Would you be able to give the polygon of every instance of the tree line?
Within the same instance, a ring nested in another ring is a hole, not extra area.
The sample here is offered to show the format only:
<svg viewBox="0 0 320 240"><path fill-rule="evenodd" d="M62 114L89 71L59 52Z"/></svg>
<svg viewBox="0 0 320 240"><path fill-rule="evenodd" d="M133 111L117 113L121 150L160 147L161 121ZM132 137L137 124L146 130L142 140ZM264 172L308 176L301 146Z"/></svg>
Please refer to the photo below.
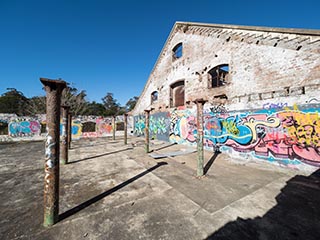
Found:
<svg viewBox="0 0 320 240"><path fill-rule="evenodd" d="M132 110L137 102L138 98L137 96L130 98L125 105L126 106L121 106L118 102L114 97L113 93L107 92L105 96L101 99L103 103L99 103L95 101L90 102L86 100L86 91L84 90L79 91L78 89L68 84L68 86L64 89L62 93L61 104L70 106L70 110L73 115L85 115L108 116L121 115ZM23 93L14 88L7 88L7 91L0 96L0 113L13 113L19 116L33 116L37 114L42 114L46 113L46 96L36 96L29 98L25 97Z"/></svg>

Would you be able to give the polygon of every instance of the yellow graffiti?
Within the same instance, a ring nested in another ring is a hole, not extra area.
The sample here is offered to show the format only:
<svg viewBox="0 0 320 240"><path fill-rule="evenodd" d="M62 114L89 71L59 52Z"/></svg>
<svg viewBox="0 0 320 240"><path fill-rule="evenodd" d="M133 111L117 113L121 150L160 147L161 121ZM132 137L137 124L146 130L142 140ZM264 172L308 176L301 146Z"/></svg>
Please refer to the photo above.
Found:
<svg viewBox="0 0 320 240"><path fill-rule="evenodd" d="M318 113L305 113L298 111L294 111L289 109L283 112L278 113L279 118L281 118L283 127L287 130L290 138L295 141L299 144L303 146L308 145L306 146L320 147L320 117Z"/></svg>
<svg viewBox="0 0 320 240"><path fill-rule="evenodd" d="M222 124L224 128L225 128L227 132L232 134L238 136L240 132L235 122L229 121L224 120L223 122L222 120Z"/></svg>
<svg viewBox="0 0 320 240"><path fill-rule="evenodd" d="M244 125L249 127L251 129L252 133L252 140L254 143L257 139L257 132L256 127L259 126L263 126L270 127L274 128L280 126L280 119L279 119L275 117L269 117L265 120L267 121L259 120L257 120L253 118L251 118L247 121L249 122L245 122Z"/></svg>
<svg viewBox="0 0 320 240"><path fill-rule="evenodd" d="M72 132L72 138L75 139L80 139L82 132L82 124L78 121L72 121L72 127L77 127L77 131L75 134L73 130Z"/></svg>

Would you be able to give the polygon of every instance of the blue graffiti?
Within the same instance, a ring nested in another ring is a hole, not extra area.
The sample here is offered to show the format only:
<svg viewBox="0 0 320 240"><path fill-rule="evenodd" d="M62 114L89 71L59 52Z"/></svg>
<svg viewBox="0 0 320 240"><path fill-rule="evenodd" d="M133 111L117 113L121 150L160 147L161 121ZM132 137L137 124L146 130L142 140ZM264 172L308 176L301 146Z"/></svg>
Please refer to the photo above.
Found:
<svg viewBox="0 0 320 240"><path fill-rule="evenodd" d="M205 137L211 141L215 144L221 144L225 143L229 138L240 144L244 145L249 144L252 139L252 134L251 130L247 126L241 125L241 119L237 116L232 116L225 119L221 118L210 118L205 124Z"/></svg>

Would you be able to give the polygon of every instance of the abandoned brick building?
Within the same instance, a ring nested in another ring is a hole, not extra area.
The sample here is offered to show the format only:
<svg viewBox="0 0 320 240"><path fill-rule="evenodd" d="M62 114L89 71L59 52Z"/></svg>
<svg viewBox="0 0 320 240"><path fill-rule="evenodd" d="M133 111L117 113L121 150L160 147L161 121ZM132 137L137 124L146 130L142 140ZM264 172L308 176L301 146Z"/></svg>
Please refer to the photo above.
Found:
<svg viewBox="0 0 320 240"><path fill-rule="evenodd" d="M204 139L206 148L211 149L218 146L220 150L242 159L252 159L271 162L278 165L301 169L308 169L320 166L320 98L319 94L320 80L320 30L274 28L180 22L176 22L158 58L132 114L134 118L134 133L141 136L144 132L144 110L151 110L150 127L151 138L186 144L195 144L197 136L195 100L199 98L206 100L204 107Z"/></svg>

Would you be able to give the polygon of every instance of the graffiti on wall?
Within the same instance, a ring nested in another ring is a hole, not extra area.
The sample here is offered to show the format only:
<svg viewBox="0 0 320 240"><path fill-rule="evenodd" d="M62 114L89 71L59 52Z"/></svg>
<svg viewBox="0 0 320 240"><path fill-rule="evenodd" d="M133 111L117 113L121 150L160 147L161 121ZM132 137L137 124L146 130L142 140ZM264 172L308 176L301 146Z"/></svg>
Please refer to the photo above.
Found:
<svg viewBox="0 0 320 240"><path fill-rule="evenodd" d="M41 133L41 126L39 122L35 120L25 121L27 120L21 120L17 119L16 121L13 121L9 123L8 128L9 136L14 137L23 137L27 136L30 137L35 136L39 136Z"/></svg>
<svg viewBox="0 0 320 240"><path fill-rule="evenodd" d="M104 118L100 118L96 120L96 131L99 137L100 136L106 136L112 133L113 129L112 123L112 119L110 118L102 119Z"/></svg>
<svg viewBox="0 0 320 240"><path fill-rule="evenodd" d="M250 154L255 157L277 162L286 165L292 165L301 164L301 162L316 166L320 166L320 123L319 107L308 107L304 106L302 110L297 106L290 107L284 107L284 109L274 108L264 109L252 112L232 112L219 114L207 111L204 115L204 143L207 148L218 147L225 150ZM196 115L188 112L172 113L171 125L170 141L174 142L194 144L197 134L195 119Z"/></svg>
<svg viewBox="0 0 320 240"><path fill-rule="evenodd" d="M161 112L153 114L150 116L149 125L149 133L151 138L160 140L167 141L169 140L170 128L170 113L168 112ZM145 126L145 117L144 115L140 115L138 116L134 116L134 134L137 136L144 136Z"/></svg>
<svg viewBox="0 0 320 240"><path fill-rule="evenodd" d="M196 117L194 112L190 110L175 110L171 113L170 126L170 141L176 143L184 143L186 142L191 143L195 143L196 141L197 129L197 124Z"/></svg>
<svg viewBox="0 0 320 240"><path fill-rule="evenodd" d="M161 112L153 114L150 117L150 125L149 130L151 138L166 141L168 141L169 137L170 129L170 113L168 112Z"/></svg>
<svg viewBox="0 0 320 240"><path fill-rule="evenodd" d="M80 139L80 138L82 134L82 125L80 121L78 120L72 120L72 128L71 126L72 139Z"/></svg>
<svg viewBox="0 0 320 240"><path fill-rule="evenodd" d="M134 135L139 136L144 136L145 122L145 116L141 115L137 115L139 116L134 116Z"/></svg>
<svg viewBox="0 0 320 240"><path fill-rule="evenodd" d="M220 148L220 150L230 152L237 152L244 156L252 156L259 159L263 159L292 167L296 166L303 163L315 166L320 166L320 125L319 104L311 104L289 107L283 103L274 107L273 105L265 106L262 109L251 111L227 112L223 111L211 111L211 109L204 111L204 143L206 148L213 149ZM169 114L161 113L157 126L154 119L150 118L150 130L155 132L160 131L164 125L170 121L169 140L171 142L195 145L197 137L197 123L195 109L188 109L186 110L174 110ZM143 134L145 124L144 116L135 117L134 127L136 135Z"/></svg>

